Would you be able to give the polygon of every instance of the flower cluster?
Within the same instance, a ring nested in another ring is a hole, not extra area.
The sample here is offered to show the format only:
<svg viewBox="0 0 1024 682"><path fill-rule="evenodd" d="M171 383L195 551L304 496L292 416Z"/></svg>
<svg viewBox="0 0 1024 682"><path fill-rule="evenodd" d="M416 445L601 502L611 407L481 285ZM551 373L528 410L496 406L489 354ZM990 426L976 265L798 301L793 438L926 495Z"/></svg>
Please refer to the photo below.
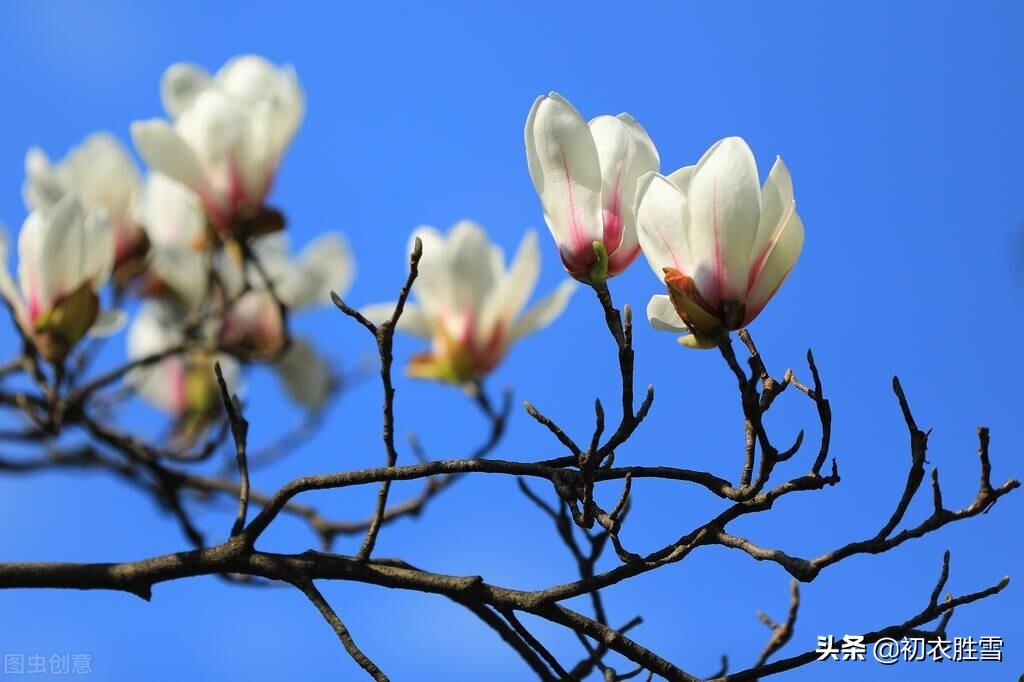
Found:
<svg viewBox="0 0 1024 682"><path fill-rule="evenodd" d="M95 132L56 163L35 147L26 155L23 195L29 213L19 234L17 278L0 267L0 288L29 347L59 372L83 336L114 332L126 318L117 308L135 310L127 338L131 382L137 393L176 420L178 436L192 441L220 410L212 365L217 362L235 386L246 363L267 362L278 371L289 394L310 409L321 405L331 389L330 370L309 341L290 337L288 316L349 288L356 266L340 233L323 234L295 257L290 252L284 213L266 203L279 165L302 120L306 101L294 71L253 55L235 57L213 74L191 64L175 64L164 73L160 92L167 117L132 123L130 136L147 167L142 172L115 136ZM528 169L568 278L532 307L526 307L541 274L537 234L527 231L510 263L479 225L464 220L444 234L425 226L412 233L424 248L411 302L399 320L398 330L429 340L431 349L411 358L410 375L457 384L476 383L499 365L515 341L553 321L565 308L578 281L600 288L643 254L668 292L652 297L647 313L654 328L689 333L680 340L688 347L710 348L756 317L792 268L802 247L803 232L787 167L778 159L762 187L753 155L744 140L733 136L717 142L693 165L661 176L659 153L645 129L631 115L601 116L587 122L565 98L553 93L536 99L525 123ZM390 318L394 303L365 307L369 319ZM7 259L8 242L0 232L0 258Z"/></svg>
<svg viewBox="0 0 1024 682"><path fill-rule="evenodd" d="M712 145L695 165L683 167L667 176L659 174L659 154L642 126L627 114L598 117L587 123L566 99L555 93L537 99L526 120L525 137L529 170L566 269L578 280L595 284L623 272L642 250L657 277L667 286L668 295L655 295L648 305L648 316L655 329L689 333L679 341L689 348L717 347L725 333L748 324L758 315L795 264L803 244L803 225L795 210L792 182L787 167L778 158L762 188L753 154L744 140L731 136Z"/></svg>
<svg viewBox="0 0 1024 682"><path fill-rule="evenodd" d="M143 174L114 134L93 133L61 160L53 163L41 149L33 148L26 155L23 195L29 214L19 234L17 280L0 267L0 291L30 347L60 372L84 336L114 332L128 317L116 309L134 310L126 338L130 383L140 396L173 418L179 438L190 442L220 414L220 399L212 367L216 362L236 389L243 364L265 360L278 373L287 392L300 404L313 410L322 404L332 388L332 370L309 342L289 335L287 316L304 308L327 303L330 290L343 291L351 284L355 265L341 234L323 234L295 257L290 253L283 214L265 204L277 169L303 117L304 99L294 71L253 55L234 57L213 76L193 65L177 64L167 69L160 88L168 120L138 121L130 127L135 147L148 166ZM0 232L0 259L7 260L8 239Z"/></svg>

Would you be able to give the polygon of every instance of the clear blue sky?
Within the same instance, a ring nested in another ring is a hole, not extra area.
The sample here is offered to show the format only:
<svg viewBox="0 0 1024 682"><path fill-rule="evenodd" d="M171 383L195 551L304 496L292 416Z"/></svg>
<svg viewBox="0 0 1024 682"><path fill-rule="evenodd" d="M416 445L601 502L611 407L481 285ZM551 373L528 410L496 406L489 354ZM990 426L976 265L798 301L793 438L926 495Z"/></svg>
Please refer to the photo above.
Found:
<svg viewBox="0 0 1024 682"><path fill-rule="evenodd" d="M345 4L60 2L22 1L0 7L4 136L0 136L0 219L15 229L25 217L20 195L24 151L36 143L56 157L92 130L109 128L125 140L131 120L159 115L159 75L172 62L189 60L214 69L235 53L254 52L294 64L306 89L309 111L272 194L300 244L327 228L346 232L361 268L348 299L357 305L391 297L404 273L402 250L412 227L475 218L511 251L525 228L545 229L526 167L521 129L534 96L557 89L588 116L629 110L647 127L668 171L690 163L720 136L743 135L753 147L763 174L779 153L791 169L807 236L801 261L752 330L777 375L791 365L804 379L803 353L813 346L835 411L834 445L844 482L826 492L789 497L768 515L735 526L761 543L809 556L876 532L899 497L909 459L906 433L888 383L899 372L921 426L934 427L929 461L940 467L948 505L967 504L977 489L975 427L991 426L995 480L1021 475L1019 361L1024 251L1024 109L1020 6L1010 2L662 3ZM316 611L293 589L235 589L211 578L157 586L152 603L108 593L0 592L0 653L92 653L96 680L261 679L361 679ZM954 553L950 589L966 593L1010 574L1016 579L1001 597L957 611L950 634L1006 638L1006 664L838 664L791 674L793 680L1003 680L1024 671L1024 554L1017 539L1024 498L1018 492L981 519L973 519L879 557L854 557L804 587L803 608L790 654L813 647L817 634L854 632L904 620L925 604L947 546ZM784 616L789 576L743 554L714 547L608 593L614 621L644 614L636 639L694 673L709 674L725 652L738 668L749 665L768 635L754 611ZM573 578L575 569L545 519L521 498L512 480L465 479L420 519L385 528L379 550L441 572L482 574L492 582L530 589ZM0 478L0 560L131 560L186 547L174 524L141 495L101 476L46 475L31 479ZM466 613L438 598L339 584L322 586L364 649L396 680L529 680L519 659ZM637 324L637 380L659 390L653 413L617 462L679 465L738 475L743 431L733 381L717 354L681 350L670 336ZM589 433L593 398L615 405L614 354L592 297L582 290L561 320L517 347L492 380L547 410L573 433ZM379 464L378 386L371 382L344 396L323 433L286 463L255 473L255 486L269 490L300 474ZM467 401L452 388L403 380L398 383L398 429L418 432L434 458L463 457L484 433ZM622 537L636 552L659 548L722 506L694 487L643 482L635 486L635 509ZM364 333L329 310L298 321L334 359L353 366L372 351ZM271 395L274 384L256 375L249 407L256 443L299 416ZM518 411L498 457L526 459L560 454L550 437ZM771 423L781 439L807 425L812 443L818 434L812 405L788 393ZM658 286L640 262L612 284L615 297L641 310ZM307 499L340 516L364 517L373 491L309 495ZM263 542L266 549L301 552L315 541L301 526L284 523ZM540 289L549 291L563 277L553 245L546 240ZM549 627L536 630L567 661L577 657L575 639ZM211 538L228 532L231 504L201 519ZM158 428L153 413L135 408L124 416L139 430ZM802 474L811 449L777 473ZM931 511L926 493L907 517L916 521ZM401 361L418 349L405 339L396 349ZM419 488L396 486L399 497Z"/></svg>

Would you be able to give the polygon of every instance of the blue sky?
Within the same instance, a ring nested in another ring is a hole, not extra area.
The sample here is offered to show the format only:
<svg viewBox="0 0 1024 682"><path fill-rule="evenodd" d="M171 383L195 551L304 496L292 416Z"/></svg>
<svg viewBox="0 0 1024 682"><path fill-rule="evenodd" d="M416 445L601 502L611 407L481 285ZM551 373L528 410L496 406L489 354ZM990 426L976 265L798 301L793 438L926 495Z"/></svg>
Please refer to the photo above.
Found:
<svg viewBox="0 0 1024 682"><path fill-rule="evenodd" d="M1021 404L1015 378L1024 278L1024 187L1021 7L1010 2L646 3L359 4L53 2L19 1L0 6L4 134L0 139L0 219L13 229L25 218L20 196L24 152L35 143L57 157L92 130L108 129L126 140L130 121L160 115L158 78L171 62L192 60L212 69L236 53L254 52L295 65L307 93L308 112L271 197L287 212L296 244L330 228L346 233L360 266L349 300L359 305L392 297L404 272L404 245L412 227L476 219L510 252L528 227L545 231L541 293L564 277L526 170L521 128L534 97L555 89L588 116L629 111L645 125L660 150L664 171L692 163L714 139L742 134L754 149L763 175L779 153L790 167L807 240L795 271L751 329L773 371L807 375L802 356L813 346L836 415L833 449L844 480L837 488L787 499L763 517L735 525L758 542L807 557L877 532L899 498L909 459L906 431L888 384L899 372L920 425L933 428L929 461L940 468L948 506L967 504L977 490L976 426L991 426L995 482L1022 475L1017 438ZM245 590L203 579L158 586L149 605L123 594L0 592L0 652L32 654L89 652L97 679L361 679L313 608L293 589ZM867 630L906 619L925 604L946 547L953 551L951 590L965 593L1024 572L1017 525L1024 505L1018 492L991 512L877 557L858 557L827 570L803 591L803 609L789 654L813 647L816 635ZM635 639L696 674L709 674L725 652L737 668L749 666L768 635L753 613L785 614L789 578L780 568L714 547L607 594L614 621L645 615ZM481 574L494 583L532 589L575 577L573 564L546 522L506 479L463 480L421 518L385 528L378 550L440 572ZM175 526L141 495L101 476L46 475L30 479L0 478L0 560L130 560L186 547ZM657 385L653 413L616 461L704 468L734 479L741 465L742 424L733 381L717 354L681 350L668 335L637 324L637 383ZM361 646L396 680L522 680L530 677L519 659L463 612L439 599L345 584L322 585ZM593 298L581 290L562 319L515 348L490 383L537 403L574 434L589 434L593 398L616 404L615 358ZM1024 669L1023 597L1019 581L997 598L956 612L951 635L1005 637L1005 663L878 665L851 662L795 672L792 680L1008 679ZM379 464L378 387L372 381L343 396L322 433L289 460L254 474L254 485L269 491L297 475ZM402 379L398 382L398 432L417 432L434 458L464 457L485 431L458 390ZM721 502L691 487L641 482L622 539L637 552L656 549L721 509ZM365 334L331 310L305 314L296 324L337 362L353 367L372 352ZM282 403L266 375L254 375L249 405L253 441L267 440L301 415ZM549 435L518 411L497 457L521 459L560 455ZM780 439L806 426L813 442L818 432L812 404L787 393L770 423ZM614 296L640 310L659 285L642 261L612 283ZM373 501L370 490L312 494L307 499L340 517L363 517ZM301 526L284 523L263 541L266 549L301 552L315 541ZM540 625L536 630L566 662L580 653L571 635ZM228 532L232 505L201 517L211 538ZM160 428L152 412L133 406L124 418L141 431ZM811 449L778 470L779 477L805 472ZM931 511L925 494L907 516L919 520ZM396 347L400 362L419 348L405 339ZM416 493L415 484L395 487L398 496Z"/></svg>

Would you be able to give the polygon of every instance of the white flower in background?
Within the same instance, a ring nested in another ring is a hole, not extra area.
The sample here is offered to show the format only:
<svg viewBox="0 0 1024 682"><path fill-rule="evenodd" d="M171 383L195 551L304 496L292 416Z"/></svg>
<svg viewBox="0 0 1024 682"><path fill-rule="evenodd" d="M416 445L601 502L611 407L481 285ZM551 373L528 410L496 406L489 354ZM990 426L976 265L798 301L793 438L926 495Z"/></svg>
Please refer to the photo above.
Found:
<svg viewBox="0 0 1024 682"><path fill-rule="evenodd" d="M219 336L222 345L242 354L262 358L274 358L281 352L287 339L285 321L274 293L290 313L316 305L327 305L331 291L344 292L350 286L356 268L347 245L339 233L327 233L314 240L295 258L290 253L287 236L283 234L269 235L253 242L254 255L261 265L263 272L253 263L247 264L245 274L232 254L226 252L218 272L229 300L238 297L226 310ZM264 272L274 286L272 294L263 276ZM246 281L250 288L243 292Z"/></svg>
<svg viewBox="0 0 1024 682"><path fill-rule="evenodd" d="M42 150L34 147L27 153L25 161L26 180L23 189L24 202L30 211L51 208L67 194L76 194L86 215L98 210L105 210L114 236L114 262L116 266L140 255L145 246L144 236L139 223L139 207L140 185L139 173L129 154L117 139L108 133L100 132L88 136L81 145L70 150L64 159L54 165Z"/></svg>
<svg viewBox="0 0 1024 682"><path fill-rule="evenodd" d="M555 92L535 100L524 130L530 175L543 206L545 220L558 245L564 265L574 278L585 282L621 274L640 254L634 217L634 199L637 180L642 174L659 169L659 154L643 127L628 114L598 116L588 123L568 101ZM594 242L600 243L607 255L607 265L598 256Z"/></svg>
<svg viewBox="0 0 1024 682"><path fill-rule="evenodd" d="M655 329L691 332L679 341L689 347L716 347L723 333L746 326L759 314L795 264L803 245L804 227L796 212L791 176L779 157L761 188L754 156L744 139L728 137L712 145L695 166L684 167L667 177L652 172L642 178L638 188L638 215L639 237L645 256L657 276L667 285L669 294L652 297L648 307L648 316Z"/></svg>
<svg viewBox="0 0 1024 682"><path fill-rule="evenodd" d="M69 193L50 207L34 210L24 223L19 236L18 287L4 268L0 268L0 290L13 308L20 326L34 341L41 355L50 362L60 363L75 344L88 332L96 334L109 333L121 325L120 313L111 311L100 312L99 291L109 278L113 262L113 234L105 213L101 210L85 215L76 197ZM0 261L6 262L7 242L5 234L0 240Z"/></svg>
<svg viewBox="0 0 1024 682"><path fill-rule="evenodd" d="M227 354L212 354L197 350L190 350L168 356L154 365L133 369L126 379L142 398L172 418L175 423L175 436L181 445L192 444L221 413L221 398L214 370L214 363L219 361L226 381L233 392L241 393L239 364ZM129 361L136 361L175 348L183 343L185 323L180 307L166 301L152 300L141 304L129 329L127 337L127 352Z"/></svg>
<svg viewBox="0 0 1024 682"><path fill-rule="evenodd" d="M258 56L246 55L233 58L212 76L193 64L175 64L166 71L162 83L162 98L173 123L158 118L132 124L132 135L139 152L152 168L185 185L197 194L212 227L223 231L239 231L256 234L283 227L281 215L264 207L264 202L284 152L293 137L304 114L304 97L292 67L278 67Z"/></svg>
<svg viewBox="0 0 1024 682"><path fill-rule="evenodd" d="M423 251L413 290L417 303L407 303L398 323L398 330L432 340L432 350L412 358L408 372L413 376L456 383L467 383L483 377L499 364L513 342L547 325L563 311L575 287L573 280L566 280L551 294L520 315L536 285L541 267L536 234L531 231L525 235L511 264L506 270L503 250L490 242L485 231L475 223L464 221L455 225L446 237L431 227L421 227L413 233L409 247L420 237ZM394 303L369 306L363 312L369 319L380 321L390 318Z"/></svg>
<svg viewBox="0 0 1024 682"><path fill-rule="evenodd" d="M179 183L159 173L149 174L145 187L143 205L144 224L150 247L148 263L143 290L151 296L170 296L186 309L191 310L200 304L208 290L211 256L208 248L205 216L195 194Z"/></svg>

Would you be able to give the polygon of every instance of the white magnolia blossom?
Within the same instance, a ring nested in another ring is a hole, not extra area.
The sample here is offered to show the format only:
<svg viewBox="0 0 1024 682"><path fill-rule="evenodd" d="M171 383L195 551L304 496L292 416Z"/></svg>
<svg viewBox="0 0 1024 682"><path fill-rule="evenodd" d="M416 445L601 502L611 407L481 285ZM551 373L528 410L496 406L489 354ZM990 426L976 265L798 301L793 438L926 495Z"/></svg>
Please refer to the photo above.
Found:
<svg viewBox="0 0 1024 682"><path fill-rule="evenodd" d="M803 245L804 227L795 209L791 176L779 157L761 188L754 156L744 139L732 136L713 144L694 166L685 167L666 177L652 172L641 178L637 193L639 237L645 256L657 276L668 285L669 295L653 296L648 306L648 317L655 328L674 332L689 331L679 342L691 347L713 347L724 332L746 326L759 314L795 264Z"/></svg>
<svg viewBox="0 0 1024 682"><path fill-rule="evenodd" d="M276 67L262 57L247 55L233 58L212 76L196 65L176 63L166 71L162 83L162 96L165 108L174 122L158 119L134 122L131 133L139 152L152 168L185 185L195 192L213 227L230 231L239 219L250 218L261 209L285 150L293 137L304 115L304 96L292 67Z"/></svg>
<svg viewBox="0 0 1024 682"><path fill-rule="evenodd" d="M628 114L598 116L588 123L568 101L555 92L536 99L526 122L525 139L530 174L543 206L545 220L559 247L564 265L574 278L589 282L593 273L600 278L617 275L627 268L640 253L635 222L634 199L637 180L642 174L659 169L658 152L643 127ZM607 254L607 265L600 263L594 242L600 243ZM596 264L600 272L591 273Z"/></svg>
<svg viewBox="0 0 1024 682"><path fill-rule="evenodd" d="M524 236L514 258L506 270L503 249L490 242L484 229L471 221L458 222L446 236L431 227L420 227L411 235L410 250L417 237L422 241L422 255L413 289L417 301L406 305L398 323L397 329L432 341L432 350L413 358L408 371L414 376L458 383L471 382L484 376L497 366L513 342L547 325L563 311L575 287L573 280L566 280L551 294L536 304L524 314L520 314L536 285L541 267L536 234L531 231ZM394 303L368 306L363 312L369 319L381 321L392 316Z"/></svg>
<svg viewBox="0 0 1024 682"><path fill-rule="evenodd" d="M23 195L26 206L31 211L51 208L67 194L76 194L86 215L98 210L105 210L113 232L115 246L114 263L120 264L135 254L143 242L143 234L139 222L140 179L138 169L126 150L116 138L107 133L99 132L89 136L78 146L70 150L64 159L54 165L41 149L34 147L27 153L25 161L26 180L23 187Z"/></svg>
<svg viewBox="0 0 1024 682"><path fill-rule="evenodd" d="M287 236L283 234L269 235L254 241L253 249L263 271L250 263L245 274L234 258L226 253L218 272L229 299L241 294L225 313L220 335L222 344L245 353L273 357L282 349L286 339L285 323L275 296L292 312L317 305L327 305L331 290L341 294L348 290L355 272L355 265L345 240L339 233L327 233L314 240L295 258L290 253ZM264 278L265 274L273 285L273 294ZM251 288L242 293L246 280Z"/></svg>
<svg viewBox="0 0 1024 682"><path fill-rule="evenodd" d="M51 362L61 362L71 348L88 332L96 334L109 333L120 326L121 316L115 312L100 313L98 293L110 276L114 254L112 229L103 209L86 215L75 195L67 194L51 206L33 211L22 226L18 242L19 261L17 286L4 266L0 268L0 291L11 305L21 326L34 340L41 354ZM0 230L0 261L6 262L8 248L6 235Z"/></svg>
<svg viewBox="0 0 1024 682"><path fill-rule="evenodd" d="M155 364L132 370L126 378L142 398L174 419L176 435L183 443L192 442L221 412L221 398L214 371L214 363L219 362L226 381L233 392L241 392L240 367L233 358L225 354L211 354L198 351L190 351L169 355ZM181 307L167 301L149 300L140 305L127 334L127 352L129 361L136 361L180 346L184 340L185 321Z"/></svg>

